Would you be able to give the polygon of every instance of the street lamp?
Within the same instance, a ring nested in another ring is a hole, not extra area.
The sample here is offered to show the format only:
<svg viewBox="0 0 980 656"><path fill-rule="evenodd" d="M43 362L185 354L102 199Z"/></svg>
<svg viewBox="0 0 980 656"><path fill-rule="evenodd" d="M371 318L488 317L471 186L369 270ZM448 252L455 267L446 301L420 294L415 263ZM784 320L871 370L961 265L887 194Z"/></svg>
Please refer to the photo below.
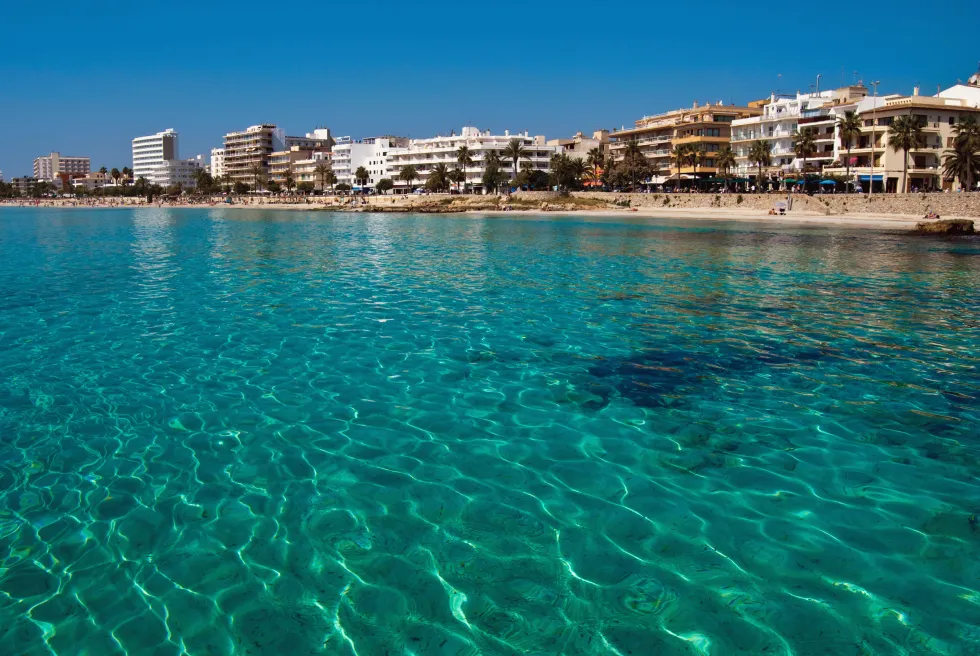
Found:
<svg viewBox="0 0 980 656"><path fill-rule="evenodd" d="M872 124L871 154L870 163L869 189L868 198L871 198L873 191L874 161L875 153L876 127L876 108L877 88L881 81L873 81L869 83L874 87L873 101Z"/></svg>

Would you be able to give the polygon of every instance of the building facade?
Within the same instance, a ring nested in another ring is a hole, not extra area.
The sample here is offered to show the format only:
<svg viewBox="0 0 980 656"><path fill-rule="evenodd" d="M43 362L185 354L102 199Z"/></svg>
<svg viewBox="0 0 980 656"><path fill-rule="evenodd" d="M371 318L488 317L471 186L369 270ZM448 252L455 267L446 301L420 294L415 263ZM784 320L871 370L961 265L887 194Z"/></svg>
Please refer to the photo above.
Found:
<svg viewBox="0 0 980 656"><path fill-rule="evenodd" d="M317 128L313 132L309 133L302 137L294 136L288 136L284 137L284 150L288 150L294 147L306 150L324 150L329 151L335 143L328 128Z"/></svg>
<svg viewBox="0 0 980 656"><path fill-rule="evenodd" d="M224 175L224 148L212 148L209 168L211 176L216 179L219 177Z"/></svg>
<svg viewBox="0 0 980 656"><path fill-rule="evenodd" d="M420 179L411 186L424 185L436 164L443 163L450 169L458 168L457 152L460 146L466 146L473 161L465 170L465 186L477 192L484 190L482 179L486 169L485 161L488 151L496 151L499 155L512 139L519 140L528 154L519 165L520 170L529 167L539 171L548 172L551 157L560 152L560 146L548 145L544 136L531 136L526 132L522 134L511 134L508 130L501 135L494 135L490 132L467 126L463 127L459 135L439 136L431 138L410 140L405 147L397 148L390 152L386 177L393 179L396 193L409 191L409 183L398 179L401 169L408 165L414 166ZM510 174L511 180L516 176L512 162L501 155L504 171Z"/></svg>
<svg viewBox="0 0 980 656"><path fill-rule="evenodd" d="M198 171L207 168L203 154L193 158L182 160L167 160L153 167L148 173L146 177L147 182L166 188L179 184L184 189L192 189L196 187L196 176Z"/></svg>
<svg viewBox="0 0 980 656"><path fill-rule="evenodd" d="M373 189L380 179L388 177L389 161L392 152L397 149L407 147L409 142L407 138L391 136L381 136L352 141L351 137L341 137L337 139L332 151L333 169L339 183L348 184L355 190L361 190L361 181L355 181L354 175L360 166L368 170L369 177L363 189Z"/></svg>
<svg viewBox="0 0 980 656"><path fill-rule="evenodd" d="M557 152L564 154L572 158L587 160L591 150L597 149L604 154L608 147L610 134L608 130L600 130L593 132L592 137L585 137L583 133L579 132L569 139L556 139L547 141L545 145L557 147Z"/></svg>
<svg viewBox="0 0 980 656"><path fill-rule="evenodd" d="M90 157L74 157L62 156L57 152L53 152L48 155L35 158L33 165L33 177L45 181L52 181L56 179L86 177L90 172Z"/></svg>
<svg viewBox="0 0 980 656"><path fill-rule="evenodd" d="M309 158L300 160L293 162L293 175L297 185L304 182L314 184L315 188L322 189L321 177L317 172L317 168L322 165L331 166L332 158L332 152L313 151Z"/></svg>
<svg viewBox="0 0 980 656"><path fill-rule="evenodd" d="M837 89L805 94L773 94L763 102L762 115L732 121L731 143L736 159L736 174L754 179L760 174L758 164L752 161L749 153L756 140L768 143L771 149L771 164L762 168L762 176L772 181L779 181L795 175L799 177L803 171L804 158L796 156L793 135L800 130L809 130L814 137L815 151L806 158L807 169L812 173L817 173L838 159L836 121L840 110L853 105L868 95L864 86L850 86Z"/></svg>
<svg viewBox="0 0 980 656"><path fill-rule="evenodd" d="M980 119L980 104L968 97L956 97L955 87L949 94L930 97L920 96L916 88L911 96L892 95L875 98L866 98L856 103L853 108L862 122L861 135L852 143L849 156L845 144L837 144L841 156L833 166L823 169L826 174L843 176L848 174L866 190L870 182L874 191L902 193L906 191L933 191L955 187L953 181L945 180L942 169L943 156L954 144L956 125L968 115ZM905 189L902 185L906 154L889 143L888 129L899 116L912 116L921 128L922 145L909 151L907 160L908 182Z"/></svg>
<svg viewBox="0 0 980 656"><path fill-rule="evenodd" d="M746 106L725 105L720 102L701 105L696 103L690 108L676 110L639 119L631 129L621 129L610 134L609 155L616 161L622 161L625 148L631 140L636 140L638 146L657 173L648 181L653 184L661 184L672 179L676 182L685 179L715 177L718 173L715 157L716 153L731 143L732 123L737 120L762 115L762 107L754 105ZM674 160L675 149L682 145L703 149L706 154L705 161L695 167L691 164L678 165Z"/></svg>
<svg viewBox="0 0 980 656"><path fill-rule="evenodd" d="M250 185L268 178L269 170L269 159L272 153L285 150L285 134L275 124L262 124L249 127L243 131L227 133L224 137L224 176L234 182L243 182Z"/></svg>
<svg viewBox="0 0 980 656"><path fill-rule="evenodd" d="M133 178L137 180L142 177L148 180L152 170L166 161L179 159L178 142L178 134L174 129L170 128L152 135L138 137L132 140Z"/></svg>

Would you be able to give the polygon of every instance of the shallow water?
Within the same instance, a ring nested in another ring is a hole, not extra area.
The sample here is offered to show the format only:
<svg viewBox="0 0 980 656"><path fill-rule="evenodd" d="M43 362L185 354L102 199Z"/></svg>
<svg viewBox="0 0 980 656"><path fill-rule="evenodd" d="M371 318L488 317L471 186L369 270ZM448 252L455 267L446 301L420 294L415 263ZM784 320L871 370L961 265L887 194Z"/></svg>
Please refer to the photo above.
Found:
<svg viewBox="0 0 980 656"><path fill-rule="evenodd" d="M920 240L861 231L618 220L460 218L146 209L103 211L3 210L0 218L0 654L712 654L976 654L980 649L980 242Z"/></svg>

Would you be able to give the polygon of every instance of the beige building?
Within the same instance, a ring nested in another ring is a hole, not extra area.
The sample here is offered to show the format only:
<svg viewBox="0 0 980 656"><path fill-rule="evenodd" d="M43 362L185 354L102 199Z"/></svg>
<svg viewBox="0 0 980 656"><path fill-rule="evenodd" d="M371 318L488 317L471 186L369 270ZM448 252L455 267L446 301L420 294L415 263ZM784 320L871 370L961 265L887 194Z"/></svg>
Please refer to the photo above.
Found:
<svg viewBox="0 0 980 656"><path fill-rule="evenodd" d="M943 179L942 162L945 152L953 146L955 125L967 115L972 115L980 119L980 106L969 98L943 96L931 97L919 96L917 88L911 96L890 96L866 98L850 106L842 106L838 111L856 110L863 123L861 134L850 148L850 175L866 190L872 181L875 191L903 192L902 184L904 151L894 149L889 145L888 130L897 117L913 116L922 128L924 144L908 153L908 190L913 191L925 191L952 188L954 183ZM831 166L823 170L830 175L846 175L848 154L844 144L838 143L839 159Z"/></svg>
<svg viewBox="0 0 980 656"><path fill-rule="evenodd" d="M269 157L269 168L268 173L269 179L274 181L282 185L285 183L286 173L291 171L294 182L298 184L301 180L297 176L297 167L300 162L307 162L313 159L314 154L322 153L327 151L305 149L298 146L294 146L286 150L272 153Z"/></svg>
<svg viewBox="0 0 980 656"><path fill-rule="evenodd" d="M319 165L324 164L331 167L331 152L314 151L309 158L293 162L293 174L297 184L305 182L312 183L317 189L321 189L321 183L320 176L316 173L316 169Z"/></svg>
<svg viewBox="0 0 980 656"><path fill-rule="evenodd" d="M227 133L224 137L224 163L225 177L234 182L243 182L247 184L254 184L256 177L267 180L269 173L269 160L272 154L285 151L285 134L275 124L263 124L250 127L243 131Z"/></svg>
<svg viewBox="0 0 980 656"><path fill-rule="evenodd" d="M636 121L634 128L615 131L610 134L609 154L617 161L621 161L626 144L635 138L640 149L659 174L652 177L650 183L660 184L672 177L690 180L694 175L694 167L688 164L679 168L672 159L676 146L687 145L703 148L707 156L704 164L696 166L698 179L717 176L718 171L714 157L719 150L730 144L732 130L731 125L734 120L761 115L763 107L726 105L719 103L700 105L696 102L691 108L675 110L661 114L644 117Z"/></svg>
<svg viewBox="0 0 980 656"><path fill-rule="evenodd" d="M599 130L594 132L591 137L585 137L583 133L579 132L569 139L554 139L546 141L546 145L557 147L557 152L576 159L586 160L590 151L597 147L601 152L605 153L608 147L610 134L608 130Z"/></svg>
<svg viewBox="0 0 980 656"><path fill-rule="evenodd" d="M51 181L56 179L85 177L90 173L90 157L74 157L62 156L57 152L53 152L48 155L35 158L33 165L33 177L40 180Z"/></svg>

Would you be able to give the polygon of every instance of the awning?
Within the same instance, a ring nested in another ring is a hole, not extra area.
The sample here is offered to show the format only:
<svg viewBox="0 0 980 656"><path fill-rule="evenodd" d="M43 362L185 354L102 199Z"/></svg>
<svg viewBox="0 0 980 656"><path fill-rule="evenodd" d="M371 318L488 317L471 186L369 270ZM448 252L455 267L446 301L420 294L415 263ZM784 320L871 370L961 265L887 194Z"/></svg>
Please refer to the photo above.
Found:
<svg viewBox="0 0 980 656"><path fill-rule="evenodd" d="M836 181L832 180L821 180L820 183L822 185L836 185L837 183Z"/></svg>
<svg viewBox="0 0 980 656"><path fill-rule="evenodd" d="M868 175L860 175L858 177L860 181L869 181L869 178L870 179ZM874 175L873 178L874 181L881 181L883 180L883 176L881 175Z"/></svg>
<svg viewBox="0 0 980 656"><path fill-rule="evenodd" d="M783 180L784 183L789 184L793 184L797 183L797 180L793 178L787 178Z"/></svg>

